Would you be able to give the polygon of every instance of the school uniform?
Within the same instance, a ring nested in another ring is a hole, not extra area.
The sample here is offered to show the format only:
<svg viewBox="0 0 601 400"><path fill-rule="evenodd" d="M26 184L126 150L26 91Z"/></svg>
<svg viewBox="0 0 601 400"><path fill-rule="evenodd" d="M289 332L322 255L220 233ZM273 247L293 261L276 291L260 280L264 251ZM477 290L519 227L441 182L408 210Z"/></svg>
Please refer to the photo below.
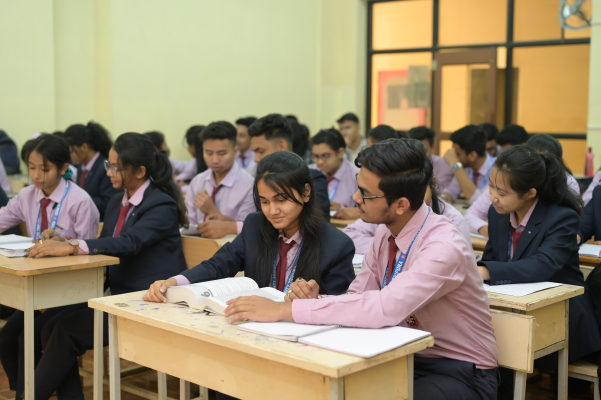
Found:
<svg viewBox="0 0 601 400"><path fill-rule="evenodd" d="M1 159L0 160L0 186L4 192L9 193L12 191L11 188L4 165Z"/></svg>
<svg viewBox="0 0 601 400"><path fill-rule="evenodd" d="M100 221L103 221L107 205L111 198L115 195L124 192L114 189L106 172L104 166L104 162L108 159L98 152L86 165L80 165L77 169L77 174L78 178L77 183L82 188L90 195L100 214Z"/></svg>
<svg viewBox="0 0 601 400"><path fill-rule="evenodd" d="M328 197L330 202L334 202L340 204L344 207L354 207L356 203L351 197L357 192L358 188L356 180L356 175L359 171L359 168L347 160L343 160L341 165L333 176L326 175L328 182ZM316 164L312 164L308 167L311 169L319 169Z"/></svg>
<svg viewBox="0 0 601 400"><path fill-rule="evenodd" d="M242 153L241 151L238 151L235 159L238 164L247 172L252 175L256 168L257 163L254 161L255 153L249 148L246 152Z"/></svg>
<svg viewBox="0 0 601 400"><path fill-rule="evenodd" d="M191 161L186 161L176 160L172 158L169 158L170 163L172 168L172 174L174 175L178 175L182 173Z"/></svg>
<svg viewBox="0 0 601 400"><path fill-rule="evenodd" d="M470 205L474 203L483 191L488 191L488 183L490 174L496 158L492 157L486 152L486 157L479 169L475 171L471 168L465 167L464 169L476 186L476 190L472 196L468 201ZM449 184L445 189L444 192L450 195L454 203L462 192L460 185L455 175Z"/></svg>
<svg viewBox="0 0 601 400"><path fill-rule="evenodd" d="M580 219L580 224L578 234L581 238L581 243L584 243L594 236L596 240L601 240L601 185L594 188L591 200L584 208L584 212Z"/></svg>
<svg viewBox="0 0 601 400"><path fill-rule="evenodd" d="M592 180L582 197L583 200L585 205L589 204L588 203L591 199L592 198L594 189L598 186L601 180L601 170L599 170L594 176Z"/></svg>
<svg viewBox="0 0 601 400"><path fill-rule="evenodd" d="M385 225L378 227L372 244L365 255L361 270L344 296L292 301L292 314L295 322L313 324L338 324L351 327L376 328L399 325L431 332L435 340L434 346L416 353L414 371L414 398L419 399L496 399L497 385L497 350L488 301L471 247L446 217L435 215L424 202L396 238Z"/></svg>
<svg viewBox="0 0 601 400"><path fill-rule="evenodd" d="M492 205L492 201L490 198L490 190L483 190L482 192L473 204L467 210L464 215L465 218L468 222L471 233L479 233L479 230L484 226L488 224L487 219L489 210ZM579 195L580 189L577 180L570 174L566 172L566 177L569 188L577 195Z"/></svg>
<svg viewBox="0 0 601 400"><path fill-rule="evenodd" d="M362 137L361 140L359 147L355 150L353 150L348 147L346 147L345 152L345 156L348 161L353 164L358 156L359 152L365 149L367 145L367 139L364 137Z"/></svg>
<svg viewBox="0 0 601 400"><path fill-rule="evenodd" d="M198 169L196 158L193 158L184 168L178 175L177 178L178 181L189 181L193 179L197 174L197 167Z"/></svg>
<svg viewBox="0 0 601 400"><path fill-rule="evenodd" d="M343 231L345 233L352 239L356 249L356 253L361 254L365 254L370 246L379 225L365 222L361 219L359 219L352 224L346 226ZM447 217L452 224L457 227L465 238L468 244L471 243L471 239L467 222L460 212L451 205L447 203L442 199L438 199L439 203L439 208L441 211L441 215Z"/></svg>
<svg viewBox="0 0 601 400"><path fill-rule="evenodd" d="M330 203L328 193L328 184L327 180L326 175L319 170L315 169L309 168L313 183L313 188L315 192L315 199L316 205L322 212L324 217L328 222L330 219Z"/></svg>
<svg viewBox="0 0 601 400"><path fill-rule="evenodd" d="M9 200L4 190L0 187L0 208L1 208L7 205ZM8 229L3 232L4 235L8 235L13 234L20 235L20 230L18 226L15 226L15 227Z"/></svg>
<svg viewBox="0 0 601 400"><path fill-rule="evenodd" d="M437 193L444 193L446 187L450 184L454 177L454 175L450 167L446 161L441 157L437 155L432 155L431 159L433 167L433 174L436 179L437 189Z"/></svg>

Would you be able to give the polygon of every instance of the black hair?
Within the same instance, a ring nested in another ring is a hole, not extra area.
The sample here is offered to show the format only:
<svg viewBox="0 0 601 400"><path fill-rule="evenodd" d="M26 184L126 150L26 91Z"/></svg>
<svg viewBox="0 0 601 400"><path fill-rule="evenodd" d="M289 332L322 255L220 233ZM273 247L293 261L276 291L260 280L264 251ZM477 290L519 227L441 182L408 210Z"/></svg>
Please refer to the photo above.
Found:
<svg viewBox="0 0 601 400"><path fill-rule="evenodd" d="M341 148L346 149L346 143L343 137L339 131L333 128L327 129L322 129L312 138L311 143L312 145L316 145L325 143L335 151L337 151Z"/></svg>
<svg viewBox="0 0 601 400"><path fill-rule="evenodd" d="M293 279L301 277L307 281L313 279L321 286L321 231L325 218L316 204L313 182L309 169L302 159L297 155L291 152L275 152L265 157L258 163L253 191L253 197L257 208L262 209L258 191L258 182L262 182L285 199L303 206L300 216L300 231L304 240L297 266ZM278 230L274 228L265 215L261 213L259 224L259 242L253 269L254 273L253 277L260 287L270 286L273 265L279 251L278 236ZM308 184L310 188L309 202L299 202L294 195L293 190L302 196Z"/></svg>
<svg viewBox="0 0 601 400"><path fill-rule="evenodd" d="M108 131L100 124L90 121L86 125L80 124L75 124L68 127L64 133L63 136L67 141L70 146L81 146L85 143L93 150L98 152L108 158L108 154L112 146L112 142Z"/></svg>
<svg viewBox="0 0 601 400"><path fill-rule="evenodd" d="M527 132L522 126L511 124L502 129L498 135L497 134L496 140L499 145L504 145L508 144L513 146L527 143L529 137Z"/></svg>
<svg viewBox="0 0 601 400"><path fill-rule="evenodd" d="M29 139L31 140L27 140L23 145L21 149L20 156L21 160L26 164L28 163L28 151L29 145L36 139Z"/></svg>
<svg viewBox="0 0 601 400"><path fill-rule="evenodd" d="M293 141L292 146L293 152L300 156L303 160L305 156L310 150L310 141L306 138L304 129L299 123L295 122L291 122L291 128L293 136Z"/></svg>
<svg viewBox="0 0 601 400"><path fill-rule="evenodd" d="M303 129L303 133L305 137L309 142L310 140L310 131L307 125L303 124L300 124L301 128Z"/></svg>
<svg viewBox="0 0 601 400"><path fill-rule="evenodd" d="M206 126L202 126L202 128L197 133L194 139L195 155L197 166L196 174L200 174L208 169L208 167L204 159L203 150L203 145L202 132Z"/></svg>
<svg viewBox="0 0 601 400"><path fill-rule="evenodd" d="M270 114L261 118L260 118L251 125L248 130L251 137L256 137L264 135L266 140L281 139L285 140L289 146L289 150L293 152L293 135L291 125L288 119L280 114Z"/></svg>
<svg viewBox="0 0 601 400"><path fill-rule="evenodd" d="M479 126L487 135L487 141L495 140L496 138L499 133L497 126L491 123L484 123L479 125Z"/></svg>
<svg viewBox="0 0 601 400"><path fill-rule="evenodd" d="M419 126L413 128L409 130L408 134L409 138L410 138L422 141L423 140L428 140L430 146L434 146L435 136L435 131L425 126Z"/></svg>
<svg viewBox="0 0 601 400"><path fill-rule="evenodd" d="M397 134L399 138L409 138L408 132L404 130L396 130Z"/></svg>
<svg viewBox="0 0 601 400"><path fill-rule="evenodd" d="M293 122L299 123L298 119L295 115L289 114L290 115L286 115L285 117L288 121Z"/></svg>
<svg viewBox="0 0 601 400"><path fill-rule="evenodd" d="M145 178L150 178L157 187L176 201L178 210L178 221L180 226L188 227L188 219L186 215L186 207L180 189L174 182L171 164L169 160L165 154L156 150L154 144L146 134L143 135L138 133L131 132L120 135L114 143L113 147L119 158L120 166L124 169L129 169L134 172L144 165L146 170L146 174ZM122 177L123 179L123 172L121 172Z"/></svg>
<svg viewBox="0 0 601 400"><path fill-rule="evenodd" d="M429 186L431 190L431 208L434 213L438 215L442 215L444 211L446 206L444 202L443 201L439 199L436 189L436 185L434 181L434 179L431 179Z"/></svg>
<svg viewBox="0 0 601 400"><path fill-rule="evenodd" d="M486 149L487 135L483 129L479 126L471 124L464 127L452 133L450 137L451 141L465 151L466 155L469 155L473 150L478 156L482 157L486 155Z"/></svg>
<svg viewBox="0 0 601 400"><path fill-rule="evenodd" d="M55 165L59 171L63 168L65 164L69 164L71 160L69 146L66 140L59 136L44 134L37 138L27 142L25 159L27 164L32 151L35 151L40 154L44 162L44 163L49 162ZM72 171L69 168L63 176L66 179L70 179L72 175Z"/></svg>
<svg viewBox="0 0 601 400"><path fill-rule="evenodd" d="M250 116L248 117L240 118L237 120L236 121L236 125L242 125L247 127L247 128L251 126L257 119L258 118Z"/></svg>
<svg viewBox="0 0 601 400"><path fill-rule="evenodd" d="M51 134L53 135L60 136L58 137L63 137L64 133L65 132L59 131L55 131ZM43 134L47 134L45 133L40 133Z"/></svg>
<svg viewBox="0 0 601 400"><path fill-rule="evenodd" d="M543 152L553 154L561 160L564 167L567 172L572 175L571 171L565 164L562 159L563 153L563 149L561 143L555 138L549 135L545 134L536 134L531 137L526 144L534 149L541 154Z"/></svg>
<svg viewBox="0 0 601 400"><path fill-rule="evenodd" d="M185 140L188 145L194 145L195 141L195 139L198 135L205 127L204 125L194 125L187 129L185 136Z"/></svg>
<svg viewBox="0 0 601 400"><path fill-rule="evenodd" d="M393 128L387 125L379 125L369 130L368 137L372 139L372 143L377 143L389 139L397 139L400 137L398 132Z"/></svg>
<svg viewBox="0 0 601 400"><path fill-rule="evenodd" d="M364 167L381 178L378 188L385 194L389 206L396 200L403 197L408 199L411 210L417 210L424 201L424 197L433 175L433 167L430 159L426 154L427 150L424 144L418 139L389 139L373 145L361 151L355 161L356 167Z"/></svg>
<svg viewBox="0 0 601 400"><path fill-rule="evenodd" d="M501 153L494 163L498 172L502 172L512 188L521 197L531 189L537 190L537 197L543 202L549 204L558 204L572 209L580 215L582 212L583 202L568 186L563 164L558 157L550 153L538 153L532 147L525 145L515 145Z"/></svg>
<svg viewBox="0 0 601 400"><path fill-rule="evenodd" d="M236 145L237 133L236 127L228 121L217 121L211 123L204 128L200 133L202 141L211 140L229 140L233 147L237 146Z"/></svg>
<svg viewBox="0 0 601 400"><path fill-rule="evenodd" d="M165 141L165 137L164 134L158 131L150 131L143 134L145 136L150 140L156 150L160 150L162 146L162 145Z"/></svg>
<svg viewBox="0 0 601 400"><path fill-rule="evenodd" d="M357 115L353 113L346 113L337 120L337 121L339 124L346 121L350 121L359 124L359 119Z"/></svg>

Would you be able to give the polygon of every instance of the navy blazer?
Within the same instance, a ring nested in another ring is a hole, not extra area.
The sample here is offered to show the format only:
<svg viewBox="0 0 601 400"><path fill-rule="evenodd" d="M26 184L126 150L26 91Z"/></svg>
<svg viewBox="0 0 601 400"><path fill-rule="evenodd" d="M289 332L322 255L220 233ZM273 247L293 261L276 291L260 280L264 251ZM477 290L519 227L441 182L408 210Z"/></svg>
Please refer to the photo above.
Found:
<svg viewBox="0 0 601 400"><path fill-rule="evenodd" d="M486 245L482 259L478 264L487 267L491 275L490 285L526 283L548 281L585 287L585 294L570 299L569 320L570 337L569 346L569 363L601 349L601 338L598 327L590 293L579 267L579 256L576 236L580 221L578 214L570 208L558 205L549 205L539 201L532 213L518 244L511 262L507 262L510 221L510 214L499 215L492 205L489 211L489 239Z"/></svg>
<svg viewBox="0 0 601 400"><path fill-rule="evenodd" d="M313 187L315 191L315 199L317 207L324 212L324 216L327 222L330 220L330 204L327 185L327 180L326 176L322 172L315 169L310 168L309 170L311 174L313 182Z"/></svg>
<svg viewBox="0 0 601 400"><path fill-rule="evenodd" d="M112 197L118 194L123 194L123 191L114 189L104 168L104 161L108 159L101 154L100 153L97 159L88 173L84 182L83 189L88 193L99 210L100 216L100 221L103 221L107 206ZM82 173L83 173L81 165L77 167L77 185L81 182Z"/></svg>
<svg viewBox="0 0 601 400"><path fill-rule="evenodd" d="M7 205L9 200L6 194L2 188L0 186L0 208L1 208ZM20 229L18 225L16 226L8 229L1 234L6 235L13 234L17 235L21 235Z"/></svg>
<svg viewBox="0 0 601 400"><path fill-rule="evenodd" d="M104 254L120 258L120 264L109 267L109 275L111 294L115 295L148 289L156 280L163 280L177 275L186 269L186 264L183 253L178 221L177 204L175 200L151 183L144 193L143 199L139 205L134 207L118 238L113 237L120 211L123 194L113 196L108 205L104 225L99 239L85 240L89 248L89 254Z"/></svg>
<svg viewBox="0 0 601 400"><path fill-rule="evenodd" d="M596 240L601 240L601 186L597 186L593 191L593 197L585 207L583 215L580 220L580 227L578 233L582 239L581 243L586 242L594 236Z"/></svg>
<svg viewBox="0 0 601 400"><path fill-rule="evenodd" d="M242 231L231 243L227 243L211 258L191 269L187 270L182 273L191 283L202 282L230 277L234 277L239 271L244 271L246 277L254 278L253 266L259 241L258 225L261 212L256 212L248 215L245 221ZM321 291L326 294L333 295L344 294L355 277L352 261L355 251L353 242L347 235L326 222L322 222L321 229L322 238L321 243L321 276L322 284ZM272 264L267 267L272 268Z"/></svg>

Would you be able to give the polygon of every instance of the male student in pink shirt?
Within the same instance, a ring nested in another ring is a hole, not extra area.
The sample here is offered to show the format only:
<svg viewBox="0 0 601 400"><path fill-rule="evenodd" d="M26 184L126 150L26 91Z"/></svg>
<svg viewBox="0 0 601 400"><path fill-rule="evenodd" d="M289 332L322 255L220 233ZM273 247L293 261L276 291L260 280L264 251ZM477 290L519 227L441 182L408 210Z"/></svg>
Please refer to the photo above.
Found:
<svg viewBox="0 0 601 400"><path fill-rule="evenodd" d="M381 224L365 257L363 267L345 295L318 298L318 285L314 281L295 283L287 293L288 302L280 303L257 297L243 297L230 301L225 314L233 322L246 318L258 321L272 321L291 319L298 323L321 324L340 324L348 327L379 328L398 325L431 332L435 339L434 346L416 354L414 368L414 399L496 399L498 382L497 350L488 301L472 250L460 232L445 217L434 214L424 202L424 196L432 175L432 164L422 143L414 139L385 140L360 152L357 161L362 165L358 178L359 191L354 195L361 218L367 222Z"/></svg>

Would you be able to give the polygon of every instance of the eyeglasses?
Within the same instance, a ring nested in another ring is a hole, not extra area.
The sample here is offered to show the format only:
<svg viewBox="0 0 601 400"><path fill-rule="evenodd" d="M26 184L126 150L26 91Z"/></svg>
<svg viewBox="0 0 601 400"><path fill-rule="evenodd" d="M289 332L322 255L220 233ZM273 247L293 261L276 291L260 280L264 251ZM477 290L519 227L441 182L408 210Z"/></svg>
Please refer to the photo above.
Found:
<svg viewBox="0 0 601 400"><path fill-rule="evenodd" d="M370 196L366 197L364 193L363 189L358 186L358 189L361 195L364 204L365 202L365 200L372 199L382 198L391 197L391 196L384 195L380 196ZM355 174L355 178L357 179L358 175L359 174Z"/></svg>
<svg viewBox="0 0 601 400"><path fill-rule="evenodd" d="M326 161L336 154L336 152L335 151L331 151L333 152L322 154L323 155L312 154L312 159L314 162L318 162L320 159L324 161Z"/></svg>
<svg viewBox="0 0 601 400"><path fill-rule="evenodd" d="M121 172L123 170L117 165L112 164L108 161L110 160L105 160L104 163L104 167L107 172L108 172L111 170L115 173Z"/></svg>

